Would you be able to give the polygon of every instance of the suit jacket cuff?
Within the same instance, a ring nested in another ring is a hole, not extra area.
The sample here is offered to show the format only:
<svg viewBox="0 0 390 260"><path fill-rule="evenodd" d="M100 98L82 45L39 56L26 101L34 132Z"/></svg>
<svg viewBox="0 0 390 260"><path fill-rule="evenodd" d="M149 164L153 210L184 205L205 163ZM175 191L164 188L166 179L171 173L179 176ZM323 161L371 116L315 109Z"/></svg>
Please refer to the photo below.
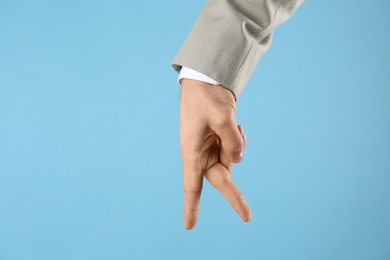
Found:
<svg viewBox="0 0 390 260"><path fill-rule="evenodd" d="M210 0L201 13L193 29L172 63L173 68L179 72L182 66L186 66L206 75L220 83L231 91L237 99L239 98L262 55L268 50L271 42L273 30L288 19L295 11L304 0L249 0L245 1L221 0Z"/></svg>

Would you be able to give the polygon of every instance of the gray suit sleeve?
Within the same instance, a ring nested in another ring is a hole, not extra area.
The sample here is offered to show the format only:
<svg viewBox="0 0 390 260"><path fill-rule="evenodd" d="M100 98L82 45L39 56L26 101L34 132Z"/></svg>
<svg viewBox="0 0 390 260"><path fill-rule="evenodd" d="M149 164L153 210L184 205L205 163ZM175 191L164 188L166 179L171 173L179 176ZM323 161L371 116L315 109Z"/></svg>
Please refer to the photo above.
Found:
<svg viewBox="0 0 390 260"><path fill-rule="evenodd" d="M179 72L183 65L202 73L219 82L233 93L238 100L256 66L262 56L268 49L271 43L272 33L274 29L289 19L291 16L305 0L209 0L199 17L193 29L172 63L175 70Z"/></svg>

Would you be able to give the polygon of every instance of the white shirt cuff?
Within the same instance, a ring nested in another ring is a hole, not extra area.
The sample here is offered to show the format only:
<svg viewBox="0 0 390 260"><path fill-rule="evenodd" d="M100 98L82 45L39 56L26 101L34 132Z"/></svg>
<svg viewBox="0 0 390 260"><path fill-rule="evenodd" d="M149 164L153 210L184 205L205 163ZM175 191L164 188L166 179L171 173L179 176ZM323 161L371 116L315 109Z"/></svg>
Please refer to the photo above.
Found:
<svg viewBox="0 0 390 260"><path fill-rule="evenodd" d="M181 79L185 78L190 79L192 79L205 82L214 85L221 85L220 83L205 75L199 72L189 68L183 66L180 72L178 80L178 81L181 86Z"/></svg>

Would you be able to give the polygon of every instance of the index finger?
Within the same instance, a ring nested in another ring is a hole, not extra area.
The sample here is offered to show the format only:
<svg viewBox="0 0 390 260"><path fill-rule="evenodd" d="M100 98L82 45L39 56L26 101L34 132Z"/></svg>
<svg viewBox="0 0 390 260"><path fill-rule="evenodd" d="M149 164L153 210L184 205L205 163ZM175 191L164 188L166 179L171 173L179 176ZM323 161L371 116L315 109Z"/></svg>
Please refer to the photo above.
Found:
<svg viewBox="0 0 390 260"><path fill-rule="evenodd" d="M203 176L202 172L200 168L196 166L196 163L187 160L183 157L183 174L184 196L184 225L187 230L192 229L196 224L198 217L200 201L201 194L203 183Z"/></svg>

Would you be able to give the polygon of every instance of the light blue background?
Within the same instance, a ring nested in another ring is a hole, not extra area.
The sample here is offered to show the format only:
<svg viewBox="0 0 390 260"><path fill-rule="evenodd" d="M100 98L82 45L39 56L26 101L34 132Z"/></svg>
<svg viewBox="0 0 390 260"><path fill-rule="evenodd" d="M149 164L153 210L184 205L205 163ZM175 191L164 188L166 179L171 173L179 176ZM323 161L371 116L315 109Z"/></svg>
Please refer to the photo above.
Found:
<svg viewBox="0 0 390 260"><path fill-rule="evenodd" d="M244 161L235 167L233 177L245 195L253 211L253 220L247 224L243 223L225 200L207 183L204 188L199 223L193 231L184 231L182 220L181 161L179 147L178 105L180 90L170 63L189 32L206 1L144 1L104 0L98 1L0 0L0 260L173 259L275 259L390 260L390 2L386 0L368 1L307 1L289 22L276 30L272 47L262 60L238 104L238 120L245 127L249 141Z"/></svg>

